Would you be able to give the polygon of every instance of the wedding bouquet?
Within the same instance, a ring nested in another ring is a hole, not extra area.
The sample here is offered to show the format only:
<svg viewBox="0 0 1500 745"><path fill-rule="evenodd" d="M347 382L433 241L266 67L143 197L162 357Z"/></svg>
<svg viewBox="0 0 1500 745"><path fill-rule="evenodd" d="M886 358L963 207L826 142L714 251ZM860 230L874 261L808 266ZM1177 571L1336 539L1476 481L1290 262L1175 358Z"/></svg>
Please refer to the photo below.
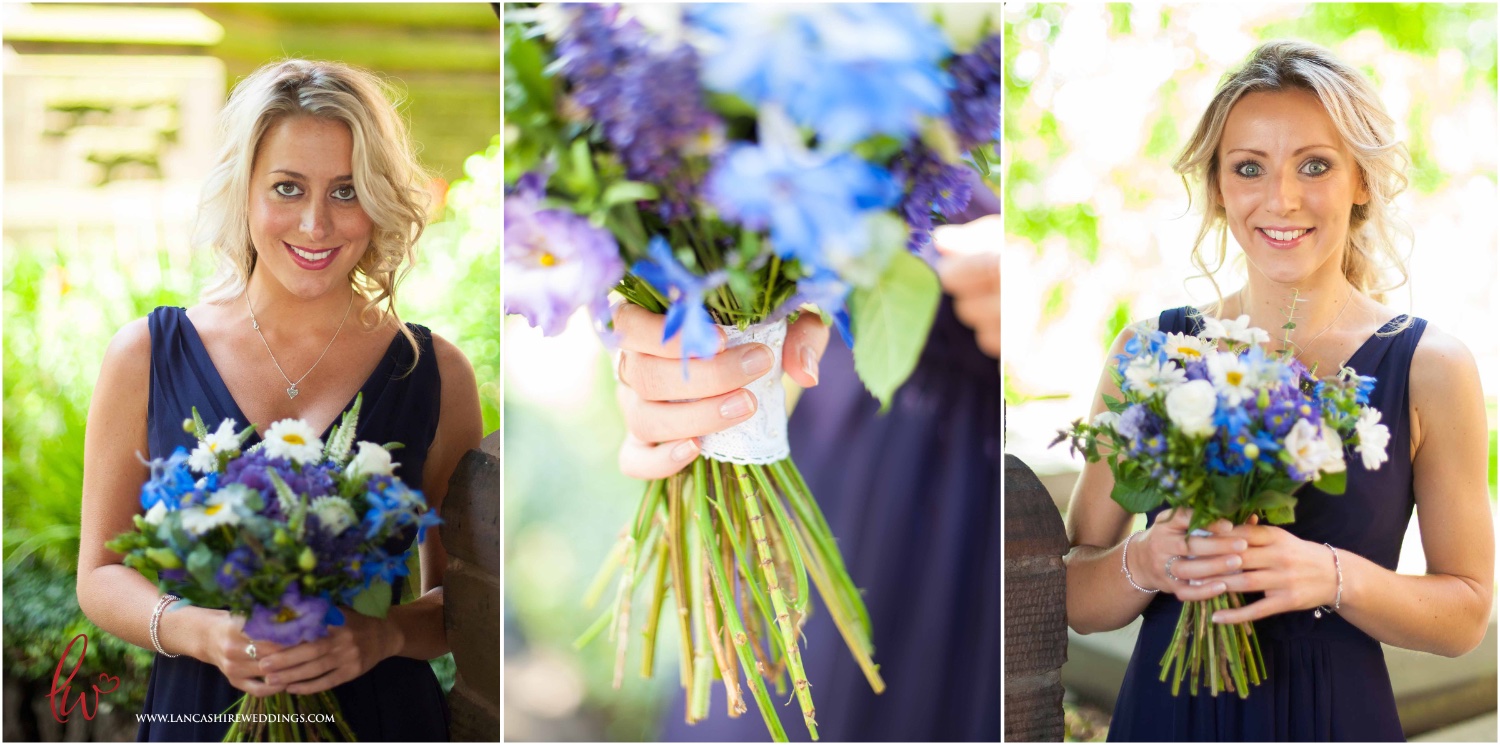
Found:
<svg viewBox="0 0 1500 745"><path fill-rule="evenodd" d="M123 563L155 579L162 590L200 607L225 609L246 619L243 632L251 639L289 646L326 637L328 627L345 623L339 604L369 616L384 618L392 600L392 584L407 574L408 552L387 552L390 540L415 526L419 543L428 529L442 521L427 509L423 496L396 478L390 450L400 444L354 443L362 394L323 443L305 421L287 418L271 425L262 442L240 453L254 426L236 432L234 419L226 419L210 433L194 408L193 419L183 424L199 439L193 452L179 446L171 456L150 461L150 477L140 492L145 515L135 517L135 530L117 536L107 547L126 556ZM241 696L239 715L328 714L331 726L312 716L299 723L241 720L234 723L224 741L355 740L331 690L312 695Z"/></svg>
<svg viewBox="0 0 1500 745"><path fill-rule="evenodd" d="M715 355L722 328L730 345L764 342L776 353L772 372L750 386L760 401L755 418L701 441L701 456L679 475L652 482L606 568L621 574L613 605L579 642L608 630L616 645L615 686L621 683L635 587L649 585L643 675L650 676L660 619L670 590L683 655L679 671L690 722L706 717L712 680L723 680L731 717L746 711L737 665L773 738L786 739L767 690L767 680L784 696L789 681L810 736L818 738L811 689L801 664L799 642L814 586L874 691L885 687L874 663L868 615L823 516L789 455L780 367L787 322L803 312L819 312L852 347L860 379L885 406L916 364L941 293L930 266L932 225L965 209L972 192L965 168L987 175L999 131L1000 37L974 39L963 53L916 7L899 5L550 6L509 8L506 17L506 307L550 335L560 333L571 314L586 307L609 344L609 294L666 316L664 341L678 338L685 360ZM604 573L591 596L598 596L612 575Z"/></svg>
<svg viewBox="0 0 1500 745"><path fill-rule="evenodd" d="M1104 397L1108 408L1088 424L1080 421L1060 433L1054 445L1066 440L1090 462L1105 460L1116 478L1112 498L1130 513L1143 513L1162 505L1193 510L1190 527L1203 536L1202 527L1222 518L1241 525L1253 515L1280 526L1295 521L1296 490L1308 482L1326 495L1343 494L1346 482L1346 448L1357 452L1365 468L1375 470L1385 461L1389 434L1379 411L1366 405L1376 380L1347 368L1320 380L1290 353L1269 356L1260 344L1270 340L1266 331L1248 326L1248 315L1232 320L1206 318L1199 336L1137 328L1111 373L1124 398ZM1190 676L1190 692L1196 696L1202 676L1213 696L1226 689L1244 697L1267 676L1252 622L1221 626L1210 619L1214 611L1242 606L1240 593L1229 593L1207 600L1184 603L1174 637L1161 662L1161 681L1172 678L1172 695L1178 695L1184 676Z"/></svg>

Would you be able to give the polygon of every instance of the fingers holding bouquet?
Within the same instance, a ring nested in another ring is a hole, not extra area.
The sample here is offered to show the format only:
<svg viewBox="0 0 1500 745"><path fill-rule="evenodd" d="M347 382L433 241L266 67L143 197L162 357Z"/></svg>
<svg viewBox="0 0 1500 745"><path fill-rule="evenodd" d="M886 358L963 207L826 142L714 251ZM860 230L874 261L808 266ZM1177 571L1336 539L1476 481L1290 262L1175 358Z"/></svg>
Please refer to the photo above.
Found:
<svg viewBox="0 0 1500 745"><path fill-rule="evenodd" d="M1142 538L1137 539L1140 559L1132 562L1132 573L1151 582L1151 586L1173 594L1181 601L1210 599L1227 591L1220 576L1237 568L1241 561L1240 554L1246 547L1245 538L1231 535L1232 525L1226 520L1215 521L1204 529L1212 535L1195 535L1189 530L1193 511L1182 508L1162 511Z"/></svg>
<svg viewBox="0 0 1500 745"><path fill-rule="evenodd" d="M1211 618L1215 623L1230 624L1258 620L1275 614L1335 605L1339 599L1339 568L1329 546L1302 539L1279 527L1259 524L1259 519L1253 515L1247 523L1234 528L1228 535L1249 544L1243 552L1242 572L1213 577L1207 581L1224 584L1232 593L1263 592L1265 597L1242 607L1217 611Z"/></svg>
<svg viewBox="0 0 1500 745"><path fill-rule="evenodd" d="M213 665L221 671L233 687L253 696L268 697L285 691L285 685L271 684L265 680L258 661L266 656L280 652L285 647L269 641L253 641L242 631L246 618L223 611L215 611L221 616L210 629L203 661Z"/></svg>
<svg viewBox="0 0 1500 745"><path fill-rule="evenodd" d="M268 685L298 695L316 694L357 678L394 653L400 645L395 636L399 632L394 624L387 620L365 616L345 607L342 611L345 621L344 625L329 628L327 637L289 647L274 646L274 653L260 655L256 666Z"/></svg>
<svg viewBox="0 0 1500 745"><path fill-rule="evenodd" d="M683 360L679 337L663 344L666 317L626 302L616 308L614 317L620 348L617 372L620 382L616 394L628 431L619 453L620 471L633 478L648 479L665 478L683 469L700 452L695 438L725 430L750 418L757 410L760 402L743 387L771 372L775 356L765 344L749 344L723 349L722 331L720 351L710 358ZM816 386L818 363L828 341L828 330L816 314L803 314L788 330L781 368L803 387Z"/></svg>

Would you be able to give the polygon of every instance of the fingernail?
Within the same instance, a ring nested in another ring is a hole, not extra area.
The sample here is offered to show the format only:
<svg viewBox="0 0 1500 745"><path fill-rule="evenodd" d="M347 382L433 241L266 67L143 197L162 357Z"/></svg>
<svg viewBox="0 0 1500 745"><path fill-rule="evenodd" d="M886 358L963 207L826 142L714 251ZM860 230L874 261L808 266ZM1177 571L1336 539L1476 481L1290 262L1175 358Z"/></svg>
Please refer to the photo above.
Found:
<svg viewBox="0 0 1500 745"><path fill-rule="evenodd" d="M1212 615L1211 620L1216 623L1223 623L1223 617L1221 613L1216 613Z"/></svg>
<svg viewBox="0 0 1500 745"><path fill-rule="evenodd" d="M1233 550L1238 551L1242 551L1247 550L1248 546L1246 541L1241 540L1234 542L1233 546Z"/></svg>
<svg viewBox="0 0 1500 745"><path fill-rule="evenodd" d="M799 352L802 358L804 371L812 380L815 385L818 381L818 361L811 347L809 346L802 346Z"/></svg>
<svg viewBox="0 0 1500 745"><path fill-rule="evenodd" d="M1221 582L1216 584L1214 588L1216 592L1222 593L1227 591L1227 585Z"/></svg>
<svg viewBox="0 0 1500 745"><path fill-rule="evenodd" d="M774 357L768 348L763 345L754 345L742 354L740 362L744 374L758 376L768 371L774 362Z"/></svg>
<svg viewBox="0 0 1500 745"><path fill-rule="evenodd" d="M697 448L695 442L690 439L678 444L669 454L674 462L684 462L690 459L696 454Z"/></svg>
<svg viewBox="0 0 1500 745"><path fill-rule="evenodd" d="M1227 565L1231 568L1235 568L1240 566L1242 562L1241 558L1237 556L1232 556L1226 561Z"/></svg>
<svg viewBox="0 0 1500 745"><path fill-rule="evenodd" d="M732 396L723 403L720 408L721 416L726 419L737 419L749 413L751 409L750 394L743 391Z"/></svg>
<svg viewBox="0 0 1500 745"><path fill-rule="evenodd" d="M1199 586L1203 584L1202 580L1193 579L1189 581L1190 586L1195 586L1193 587Z"/></svg>

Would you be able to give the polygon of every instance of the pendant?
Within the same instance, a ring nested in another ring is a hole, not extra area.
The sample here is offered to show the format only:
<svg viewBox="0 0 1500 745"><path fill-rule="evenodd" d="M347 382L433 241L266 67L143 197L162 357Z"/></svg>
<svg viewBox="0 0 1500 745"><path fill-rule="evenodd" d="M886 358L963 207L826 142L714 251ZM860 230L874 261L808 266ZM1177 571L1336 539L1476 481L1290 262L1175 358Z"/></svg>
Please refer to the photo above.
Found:
<svg viewBox="0 0 1500 745"><path fill-rule="evenodd" d="M1321 619L1323 613L1321 608L1317 608L1319 609L1315 609L1314 614L1315 619Z"/></svg>
<svg viewBox="0 0 1500 745"><path fill-rule="evenodd" d="M295 399L299 392L295 383L293 383L286 390L289 399Z"/></svg>

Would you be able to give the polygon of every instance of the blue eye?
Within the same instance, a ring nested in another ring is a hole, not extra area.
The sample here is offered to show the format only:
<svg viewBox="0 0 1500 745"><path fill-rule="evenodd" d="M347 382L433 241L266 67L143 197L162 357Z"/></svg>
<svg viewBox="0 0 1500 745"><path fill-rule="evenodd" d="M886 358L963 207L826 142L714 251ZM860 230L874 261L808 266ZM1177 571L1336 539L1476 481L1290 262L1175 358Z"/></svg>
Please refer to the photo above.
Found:
<svg viewBox="0 0 1500 745"><path fill-rule="evenodd" d="M1237 175L1248 178L1254 178L1263 175L1263 169L1259 164L1248 161L1235 166L1234 171Z"/></svg>
<svg viewBox="0 0 1500 745"><path fill-rule="evenodd" d="M1314 160L1307 163L1303 166L1303 172L1309 175L1321 175L1329 171L1331 167L1328 163L1318 160Z"/></svg>
<svg viewBox="0 0 1500 745"><path fill-rule="evenodd" d="M273 185L273 189L279 196L288 197L300 196L302 192L301 188L295 184L290 182L281 182Z"/></svg>

